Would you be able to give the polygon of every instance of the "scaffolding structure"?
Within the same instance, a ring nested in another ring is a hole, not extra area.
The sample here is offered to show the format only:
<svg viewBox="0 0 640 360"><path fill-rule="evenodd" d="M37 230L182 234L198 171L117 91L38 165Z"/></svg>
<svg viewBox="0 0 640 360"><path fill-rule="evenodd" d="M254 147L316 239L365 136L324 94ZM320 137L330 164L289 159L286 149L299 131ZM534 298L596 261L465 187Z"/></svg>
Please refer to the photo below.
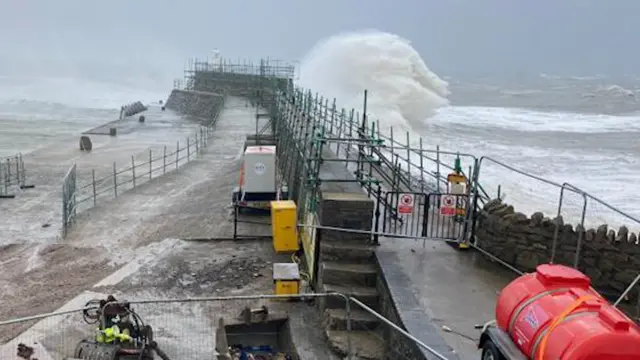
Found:
<svg viewBox="0 0 640 360"><path fill-rule="evenodd" d="M422 138L416 147L408 132L404 144L394 133L393 127L383 132L378 121L373 121L367 118L367 91L363 95L363 107L359 111L338 108L335 101L294 85L295 66L280 61L268 59L257 62L235 62L219 58L212 61L190 59L184 74L184 79L176 82L176 86L190 90L212 92L244 98L257 108L255 138L270 134L277 144L279 172L288 186L290 198L297 203L299 220L303 224L308 216L316 212L322 185L339 182L343 186L359 186L376 201L376 219L384 212L386 221L402 222L404 218L397 213L397 203L388 193L447 193L447 173L454 170L453 161L448 166L440 156L449 153L422 148ZM466 162L471 165L464 172L472 183L477 161L471 154L452 154L471 158ZM479 200L484 201L489 197L480 186L471 185L472 193L480 193ZM268 123L259 126L260 119L268 119Z"/></svg>

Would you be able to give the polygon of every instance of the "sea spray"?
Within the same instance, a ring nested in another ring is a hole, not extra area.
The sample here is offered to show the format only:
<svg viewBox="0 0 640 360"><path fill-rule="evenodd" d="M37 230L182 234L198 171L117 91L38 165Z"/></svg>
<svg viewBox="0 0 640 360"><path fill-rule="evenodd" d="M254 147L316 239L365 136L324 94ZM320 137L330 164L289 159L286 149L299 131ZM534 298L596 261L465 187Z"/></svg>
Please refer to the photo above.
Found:
<svg viewBox="0 0 640 360"><path fill-rule="evenodd" d="M430 70L408 40L396 35L379 31L371 30L339 34L320 41L304 57L300 66L298 84L328 98L336 98L339 107L361 109L364 89L368 90L368 116L373 119L380 119L381 131L386 132L391 125L398 130L423 132L425 122L441 107L448 105L448 83Z"/></svg>

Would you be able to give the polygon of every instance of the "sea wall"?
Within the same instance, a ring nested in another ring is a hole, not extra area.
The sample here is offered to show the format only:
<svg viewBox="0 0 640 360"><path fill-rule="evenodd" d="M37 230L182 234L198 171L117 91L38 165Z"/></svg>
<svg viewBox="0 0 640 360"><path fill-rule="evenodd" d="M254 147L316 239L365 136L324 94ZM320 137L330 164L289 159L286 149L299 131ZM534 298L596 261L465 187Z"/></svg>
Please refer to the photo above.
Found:
<svg viewBox="0 0 640 360"><path fill-rule="evenodd" d="M181 90L173 89L166 103L166 108L177 112L183 114L196 117L208 119L215 119L224 105L224 96L217 93L198 91Z"/></svg>
<svg viewBox="0 0 640 360"><path fill-rule="evenodd" d="M604 294L615 296L621 293L632 281L640 270L640 244L638 244L638 236L623 226L616 230L610 228L605 224L595 228L584 229L579 225L575 227L569 224L564 224L562 217L549 218L539 211L529 216L515 211L513 207L497 199L487 203L479 213L475 231L479 246L501 259L523 271L532 271L538 264L548 262L552 252L552 246L556 225L559 224L558 241L556 247L555 263L573 265L575 257L579 234L582 234L582 244L579 260L579 269L592 278L593 286ZM633 291L629 298L637 299L638 293Z"/></svg>
<svg viewBox="0 0 640 360"><path fill-rule="evenodd" d="M384 317L440 353L450 360L459 360L460 358L446 342L440 333L439 325L428 315L414 293L410 290L413 285L410 278L402 270L398 271L401 261L395 252L377 250L375 260L376 266L378 270L377 287L380 297L379 313ZM424 360L434 358L428 351L396 330L386 325L381 325L384 339L386 339L386 355L385 360L398 359L407 359Z"/></svg>

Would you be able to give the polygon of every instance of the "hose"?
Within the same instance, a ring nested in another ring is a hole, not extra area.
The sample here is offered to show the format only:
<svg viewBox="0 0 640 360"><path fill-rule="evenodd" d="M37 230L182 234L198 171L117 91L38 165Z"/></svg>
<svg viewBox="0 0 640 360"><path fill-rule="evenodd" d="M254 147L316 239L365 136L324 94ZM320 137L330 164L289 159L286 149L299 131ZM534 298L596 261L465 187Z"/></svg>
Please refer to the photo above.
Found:
<svg viewBox="0 0 640 360"><path fill-rule="evenodd" d="M82 312L83 314L83 318L86 323L91 325L95 324L99 321L100 317L100 300L96 299L92 299L86 303Z"/></svg>
<svg viewBox="0 0 640 360"><path fill-rule="evenodd" d="M310 284L311 279L310 275L306 272L304 270L300 270L302 262L300 258L294 253L291 256L291 260L298 265L300 277L305 281Z"/></svg>

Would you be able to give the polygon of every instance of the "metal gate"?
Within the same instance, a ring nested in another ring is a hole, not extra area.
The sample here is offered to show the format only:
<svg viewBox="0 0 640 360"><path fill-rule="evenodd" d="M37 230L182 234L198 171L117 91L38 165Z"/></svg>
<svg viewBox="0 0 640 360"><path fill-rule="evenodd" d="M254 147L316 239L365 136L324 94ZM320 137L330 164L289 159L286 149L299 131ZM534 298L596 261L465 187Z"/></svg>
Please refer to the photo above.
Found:
<svg viewBox="0 0 640 360"><path fill-rule="evenodd" d="M448 240L452 242L465 242L467 237L467 231L471 228L466 224L470 224L471 214L468 195L462 195L434 193L408 192L387 192L384 199L382 232L383 236L392 237L428 238L438 240Z"/></svg>
<svg viewBox="0 0 640 360"><path fill-rule="evenodd" d="M382 223L382 232L384 236L391 237L398 235L402 237L413 237L417 238L424 237L425 229L425 214L427 202L427 194L419 192L386 192L384 200Z"/></svg>
<svg viewBox="0 0 640 360"><path fill-rule="evenodd" d="M425 227L424 236L428 238L447 240L463 243L467 241L467 230L470 230L470 220L472 215L472 211L469 202L469 196L465 194L464 195L445 193L429 193L426 198Z"/></svg>

